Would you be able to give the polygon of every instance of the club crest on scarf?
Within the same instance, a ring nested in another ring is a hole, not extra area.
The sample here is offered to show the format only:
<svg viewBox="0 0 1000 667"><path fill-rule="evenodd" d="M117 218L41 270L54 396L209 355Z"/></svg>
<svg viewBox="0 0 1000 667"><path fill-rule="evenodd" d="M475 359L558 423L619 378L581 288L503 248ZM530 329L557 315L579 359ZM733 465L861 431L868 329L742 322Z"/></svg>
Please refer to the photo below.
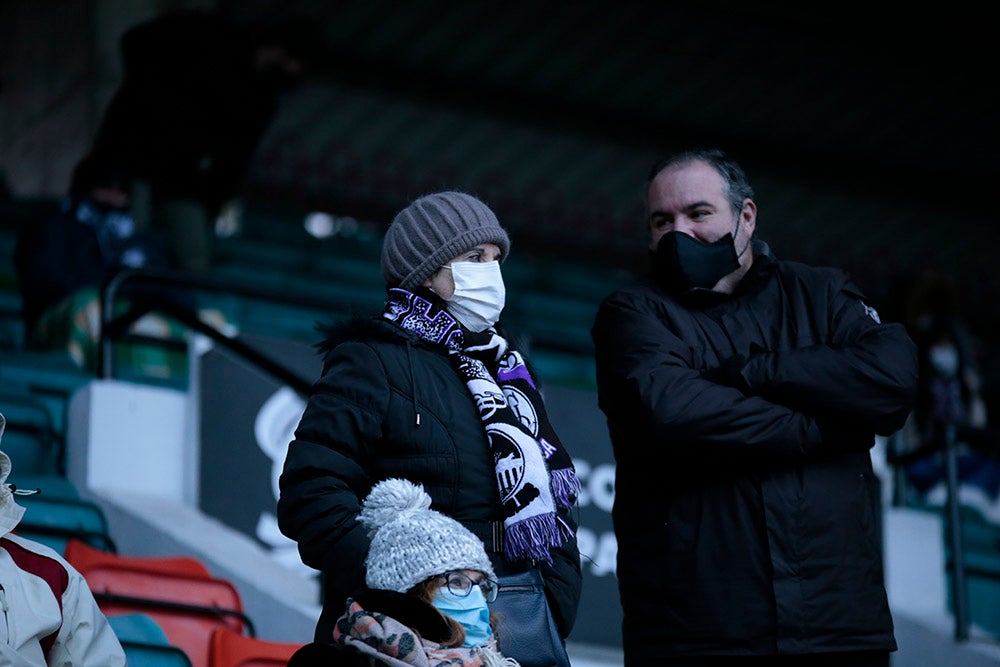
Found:
<svg viewBox="0 0 1000 667"><path fill-rule="evenodd" d="M442 345L448 350L457 373L465 382L476 404L494 459L497 485L506 514L505 524L504 556L511 561L530 559L552 563L550 551L572 536L571 528L558 516L558 509L567 509L574 503L581 487L572 463L548 419L541 396L521 354L509 347L505 339L492 330L476 333L467 331L448 313L420 296L395 287L389 291L383 317L433 343Z"/></svg>

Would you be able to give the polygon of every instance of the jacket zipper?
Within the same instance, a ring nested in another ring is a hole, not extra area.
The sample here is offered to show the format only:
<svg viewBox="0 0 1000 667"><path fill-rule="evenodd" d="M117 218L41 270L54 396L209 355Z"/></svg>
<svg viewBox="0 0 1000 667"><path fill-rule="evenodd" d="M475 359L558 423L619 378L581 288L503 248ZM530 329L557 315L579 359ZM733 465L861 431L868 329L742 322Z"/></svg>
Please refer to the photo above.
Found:
<svg viewBox="0 0 1000 667"><path fill-rule="evenodd" d="M533 591L537 590L538 586L534 584L527 584L505 585L501 584L499 587L499 593L508 592Z"/></svg>
<svg viewBox="0 0 1000 667"><path fill-rule="evenodd" d="M3 616L3 622L0 626L0 643L5 644L10 644L9 607L6 597L5 590L2 584L0 584L0 608L2 608Z"/></svg>

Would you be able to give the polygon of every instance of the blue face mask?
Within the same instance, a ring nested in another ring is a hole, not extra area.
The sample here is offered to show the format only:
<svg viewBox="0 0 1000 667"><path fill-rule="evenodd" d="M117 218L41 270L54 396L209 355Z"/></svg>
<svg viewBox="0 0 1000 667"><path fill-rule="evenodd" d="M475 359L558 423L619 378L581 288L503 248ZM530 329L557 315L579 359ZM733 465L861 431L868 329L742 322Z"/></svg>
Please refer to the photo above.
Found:
<svg viewBox="0 0 1000 667"><path fill-rule="evenodd" d="M467 596L457 597L446 587L442 587L438 592L432 604L446 615L458 622L465 629L466 637L462 646L467 647L484 646L493 634L489 619L489 608L481 590L478 586L473 586L471 591Z"/></svg>

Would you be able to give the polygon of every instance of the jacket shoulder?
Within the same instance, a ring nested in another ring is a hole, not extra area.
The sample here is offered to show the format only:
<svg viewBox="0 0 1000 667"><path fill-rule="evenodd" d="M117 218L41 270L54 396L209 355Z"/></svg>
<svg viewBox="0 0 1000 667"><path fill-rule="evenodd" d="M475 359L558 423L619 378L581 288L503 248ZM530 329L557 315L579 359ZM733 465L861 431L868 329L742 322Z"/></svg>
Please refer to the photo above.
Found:
<svg viewBox="0 0 1000 667"><path fill-rule="evenodd" d="M652 302L661 303L670 300L670 297L657 288L651 281L638 279L619 288L604 297L599 304L599 312L609 308L630 307L637 307L643 304Z"/></svg>
<svg viewBox="0 0 1000 667"><path fill-rule="evenodd" d="M370 344L375 343L384 343L392 345L405 346L408 341L412 344L420 343L420 338L414 333L403 329L389 322L378 316L356 318L343 322L318 326L316 330L323 335L322 341L315 346L324 359L328 358L331 352L343 344L353 342Z"/></svg>
<svg viewBox="0 0 1000 667"><path fill-rule="evenodd" d="M58 598L67 589L73 568L67 561L54 550L43 544L12 534L8 534L0 538L0 549L4 549L19 569L44 579Z"/></svg>
<svg viewBox="0 0 1000 667"><path fill-rule="evenodd" d="M798 261L788 260L774 260L775 266L780 274L800 276L806 278L824 279L828 280L836 278L846 279L849 275L847 271L838 267L826 265L813 265Z"/></svg>
<svg viewBox="0 0 1000 667"><path fill-rule="evenodd" d="M815 266L795 261L779 260L775 262L777 272L785 281L792 280L810 288L824 288L838 291L844 288L861 296L860 290L854 283L849 272L841 268L821 265Z"/></svg>

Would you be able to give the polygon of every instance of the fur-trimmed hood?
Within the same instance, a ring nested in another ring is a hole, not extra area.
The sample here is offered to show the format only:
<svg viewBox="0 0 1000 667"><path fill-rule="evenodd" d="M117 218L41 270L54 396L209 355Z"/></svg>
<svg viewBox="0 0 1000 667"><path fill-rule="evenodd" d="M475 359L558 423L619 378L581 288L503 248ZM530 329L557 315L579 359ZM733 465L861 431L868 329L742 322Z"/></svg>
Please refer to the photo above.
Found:
<svg viewBox="0 0 1000 667"><path fill-rule="evenodd" d="M322 341L316 344L316 348L324 358L333 350L341 344L347 342L380 341L404 345L408 342L413 345L419 344L423 342L417 334L406 330L386 320L380 316L365 316L353 318L342 322L337 322L318 325L315 329L324 336Z"/></svg>
<svg viewBox="0 0 1000 667"><path fill-rule="evenodd" d="M415 332L406 330L382 317L380 313L375 315L354 317L345 321L318 325L316 330L325 337L315 346L325 360L331 351L343 342L385 342L406 345L424 346L430 348L435 346L425 341ZM422 298L430 301L435 308L446 309L446 303L430 290L422 286L412 290Z"/></svg>

